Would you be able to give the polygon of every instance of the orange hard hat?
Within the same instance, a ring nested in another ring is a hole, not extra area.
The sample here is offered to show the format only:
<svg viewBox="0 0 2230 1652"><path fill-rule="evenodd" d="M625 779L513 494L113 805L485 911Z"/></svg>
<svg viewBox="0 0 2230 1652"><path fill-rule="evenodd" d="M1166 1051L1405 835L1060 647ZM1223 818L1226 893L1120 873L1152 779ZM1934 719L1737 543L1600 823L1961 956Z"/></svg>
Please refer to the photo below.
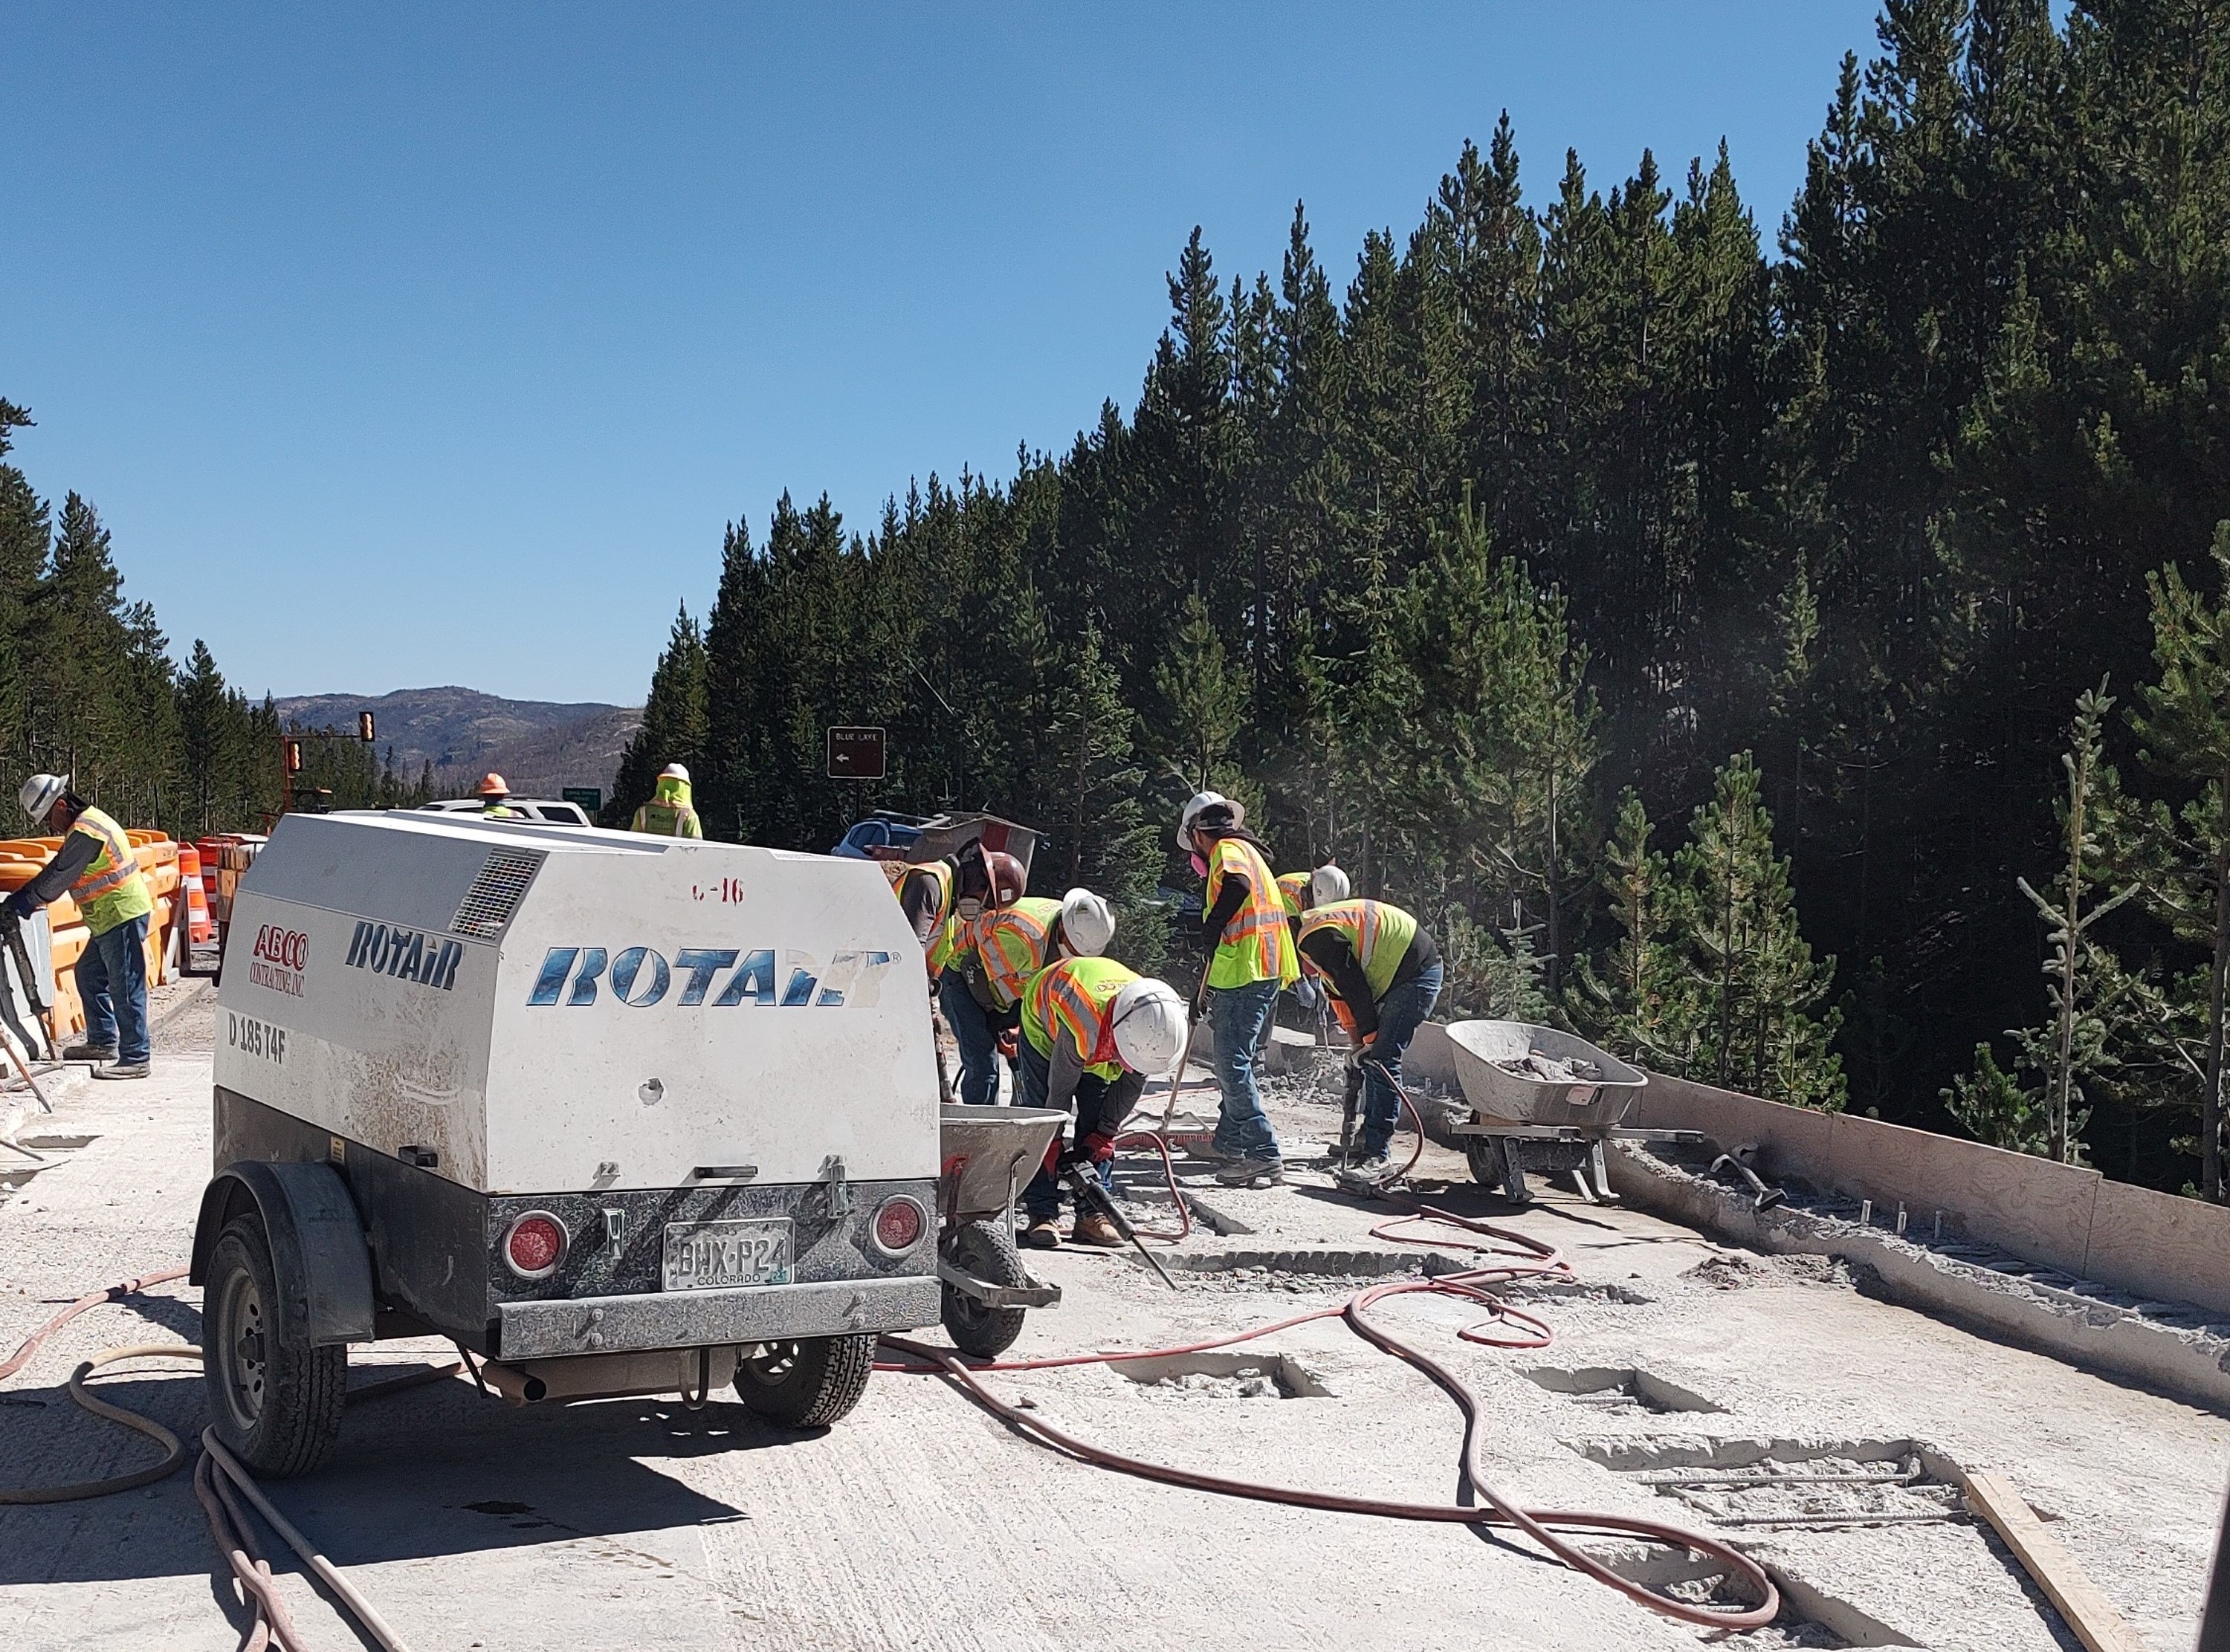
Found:
<svg viewBox="0 0 2230 1652"><path fill-rule="evenodd" d="M478 794L483 798L509 796L510 789L503 776L494 772L489 772L484 775L478 787Z"/></svg>

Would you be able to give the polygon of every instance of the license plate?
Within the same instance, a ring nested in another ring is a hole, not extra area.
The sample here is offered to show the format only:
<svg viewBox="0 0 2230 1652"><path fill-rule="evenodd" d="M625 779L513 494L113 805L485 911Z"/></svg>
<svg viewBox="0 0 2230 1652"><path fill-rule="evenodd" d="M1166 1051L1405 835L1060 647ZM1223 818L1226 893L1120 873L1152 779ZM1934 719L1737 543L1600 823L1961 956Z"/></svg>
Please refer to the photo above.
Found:
<svg viewBox="0 0 2230 1652"><path fill-rule="evenodd" d="M663 1234L662 1289L669 1291L790 1283L791 1277L790 1223L786 1218L667 1225Z"/></svg>

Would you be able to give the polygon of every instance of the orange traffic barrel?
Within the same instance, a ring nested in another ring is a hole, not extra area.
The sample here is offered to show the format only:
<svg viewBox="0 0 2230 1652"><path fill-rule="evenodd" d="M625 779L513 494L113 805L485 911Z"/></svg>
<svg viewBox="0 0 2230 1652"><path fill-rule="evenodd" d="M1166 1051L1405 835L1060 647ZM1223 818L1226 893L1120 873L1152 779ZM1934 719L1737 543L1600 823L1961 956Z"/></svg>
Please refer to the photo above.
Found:
<svg viewBox="0 0 2230 1652"><path fill-rule="evenodd" d="M202 876L198 850L191 845L182 845L178 851L178 867L180 880L186 892L189 924L189 938L193 944L203 944L214 940L216 930Z"/></svg>

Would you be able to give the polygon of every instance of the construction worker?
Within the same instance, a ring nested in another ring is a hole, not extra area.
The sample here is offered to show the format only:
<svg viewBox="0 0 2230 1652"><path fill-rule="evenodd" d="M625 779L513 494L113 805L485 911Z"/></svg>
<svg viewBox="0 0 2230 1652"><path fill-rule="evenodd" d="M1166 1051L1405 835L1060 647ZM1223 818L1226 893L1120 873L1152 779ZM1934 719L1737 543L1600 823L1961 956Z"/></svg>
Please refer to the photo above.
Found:
<svg viewBox="0 0 2230 1652"><path fill-rule="evenodd" d="M1324 902L1348 899L1351 890L1347 873L1335 863L1328 863L1314 870L1279 874L1277 882L1288 918L1297 917L1320 897L1315 892L1320 889L1327 892L1321 897Z"/></svg>
<svg viewBox="0 0 2230 1652"><path fill-rule="evenodd" d="M974 1105L996 1101L996 1035L970 988L965 968L955 968L963 928L987 908L1004 908L1022 897L1027 876L1018 858L1002 851L984 851L980 839L972 839L951 857L905 865L893 884L902 910L924 948L931 993L957 1047L962 1065L957 1098Z"/></svg>
<svg viewBox="0 0 2230 1652"><path fill-rule="evenodd" d="M480 816L484 819L522 819L520 812L507 806L511 790L500 774L491 771L484 775L477 789L482 804Z"/></svg>
<svg viewBox="0 0 2230 1652"><path fill-rule="evenodd" d="M1074 1113L1073 1146L1064 1149L1057 1138L1022 1197L1028 1219L1022 1243L1035 1248L1053 1248L1061 1242L1058 1223L1062 1194L1055 1167L1082 1160L1107 1187L1116 1134L1139 1099L1146 1078L1166 1071L1183 1050L1189 1024L1182 998L1164 982L1140 977L1119 962L1102 957L1080 957L1057 961L1035 975L1022 996L1020 1051L1030 1103ZM1124 1241L1105 1213L1079 1204L1070 1237L1076 1243L1112 1247Z"/></svg>
<svg viewBox="0 0 2230 1652"><path fill-rule="evenodd" d="M1101 955L1113 936L1115 918L1106 902L1089 890L1075 887L1058 901L1028 895L1005 906L985 910L964 928L952 965L964 970L972 997L984 1011L994 1038L1006 1054L1014 1057L1022 995L1039 971L1066 958ZM983 1099L996 1101L996 1083ZM973 1100L964 1085L962 1100Z"/></svg>
<svg viewBox="0 0 2230 1652"><path fill-rule="evenodd" d="M662 769L656 779L653 798L637 807L629 829L637 833L702 839L700 820L692 804L690 775L685 766L673 762Z"/></svg>
<svg viewBox="0 0 2230 1652"><path fill-rule="evenodd" d="M1299 975L1282 895L1258 839L1246 830L1242 807L1215 792L1202 792L1189 800L1182 813L1176 839L1205 883L1201 935L1213 950L1202 985L1221 1099L1219 1122L1210 1143L1194 1152L1220 1163L1215 1180L1227 1186L1249 1186L1283 1180L1283 1164L1273 1132L1261 1105L1256 1070L1276 996Z"/></svg>
<svg viewBox="0 0 2230 1652"><path fill-rule="evenodd" d="M1431 933L1407 911L1389 903L1363 899L1317 901L1293 922L1303 968L1324 984L1350 1039L1350 1060L1360 1064L1363 1083L1359 1158L1347 1168L1352 1176L1377 1182L1392 1173L1388 1154L1400 1113L1399 1083L1402 1054L1435 1005L1444 978L1440 950Z"/></svg>
<svg viewBox="0 0 2230 1652"><path fill-rule="evenodd" d="M39 874L9 897L3 906L8 919L21 922L67 891L92 937L74 965L74 982L87 1019L84 1039L62 1051L64 1060L93 1062L93 1077L104 1079L144 1079L150 1072L151 1040L147 1013L146 940L154 908L151 895L125 831L114 820L72 793L63 777L40 773L25 781L18 795L23 808L44 831L62 835L63 843Z"/></svg>

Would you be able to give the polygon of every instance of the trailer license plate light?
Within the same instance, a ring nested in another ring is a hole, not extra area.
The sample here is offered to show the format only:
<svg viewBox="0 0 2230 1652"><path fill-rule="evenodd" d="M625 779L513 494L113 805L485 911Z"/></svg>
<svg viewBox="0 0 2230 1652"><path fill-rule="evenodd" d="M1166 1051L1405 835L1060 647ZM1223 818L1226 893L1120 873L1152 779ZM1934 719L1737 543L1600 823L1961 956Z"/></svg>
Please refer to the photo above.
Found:
<svg viewBox="0 0 2230 1652"><path fill-rule="evenodd" d="M790 1283L792 1268L790 1225L787 1218L670 1224L664 1228L662 1289L671 1291Z"/></svg>

